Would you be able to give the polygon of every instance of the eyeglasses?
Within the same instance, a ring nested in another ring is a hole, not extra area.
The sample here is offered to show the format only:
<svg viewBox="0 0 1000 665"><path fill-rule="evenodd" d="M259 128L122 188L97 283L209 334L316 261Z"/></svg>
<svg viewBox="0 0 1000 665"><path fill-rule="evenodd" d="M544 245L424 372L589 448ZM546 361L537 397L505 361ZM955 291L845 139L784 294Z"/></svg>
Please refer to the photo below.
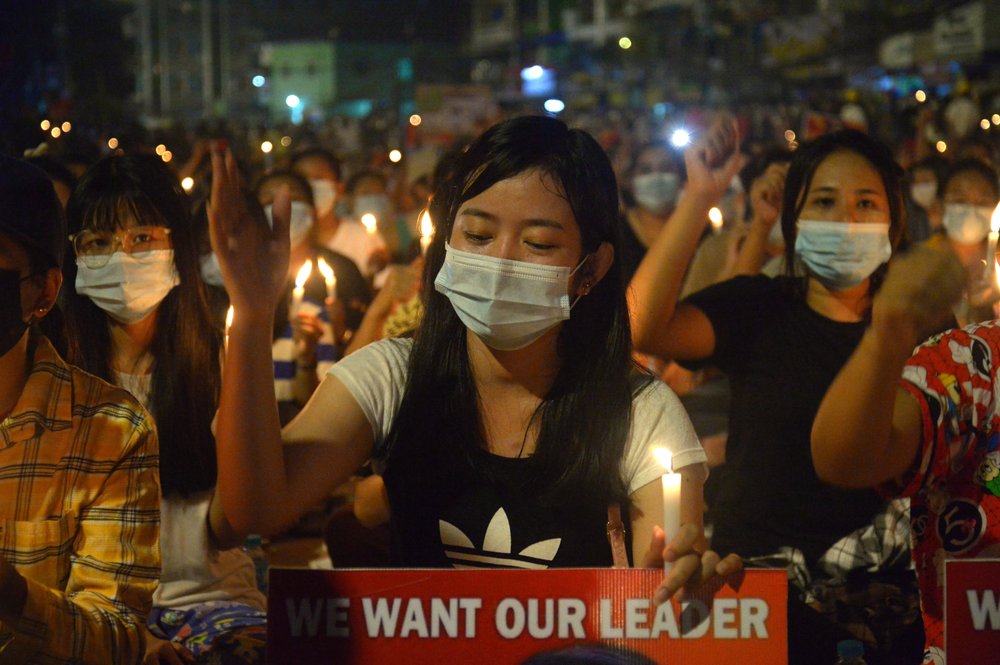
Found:
<svg viewBox="0 0 1000 665"><path fill-rule="evenodd" d="M139 226L125 229L117 233L103 231L83 230L69 237L76 255L90 268L100 268L106 266L114 252L120 249L128 254L132 254L171 248L170 229L162 226Z"/></svg>

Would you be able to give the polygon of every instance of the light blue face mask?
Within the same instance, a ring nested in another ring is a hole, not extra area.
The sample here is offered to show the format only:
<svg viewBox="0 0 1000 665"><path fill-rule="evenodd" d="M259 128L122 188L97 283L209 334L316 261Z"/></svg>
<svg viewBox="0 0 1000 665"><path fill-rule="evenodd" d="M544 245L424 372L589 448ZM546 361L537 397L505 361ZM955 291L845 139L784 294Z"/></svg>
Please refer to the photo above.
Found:
<svg viewBox="0 0 1000 665"><path fill-rule="evenodd" d="M889 224L832 222L799 220L795 248L796 255L813 275L829 290L834 291L849 289L863 282L881 265L890 259L892 251L889 235Z"/></svg>
<svg viewBox="0 0 1000 665"><path fill-rule="evenodd" d="M355 197L354 204L354 211L356 218L360 219L362 215L370 213L374 215L378 221L388 221L388 217L391 211L391 203L387 195L383 194L373 194L371 195L359 195Z"/></svg>
<svg viewBox="0 0 1000 665"><path fill-rule="evenodd" d="M446 258L435 280L435 290L448 297L457 315L465 326L492 348L504 351L516 350L528 346L561 322L570 318L570 311L581 296L571 301L569 293L569 279L588 260L589 254L575 267L553 266L500 258L457 250L446 243Z"/></svg>

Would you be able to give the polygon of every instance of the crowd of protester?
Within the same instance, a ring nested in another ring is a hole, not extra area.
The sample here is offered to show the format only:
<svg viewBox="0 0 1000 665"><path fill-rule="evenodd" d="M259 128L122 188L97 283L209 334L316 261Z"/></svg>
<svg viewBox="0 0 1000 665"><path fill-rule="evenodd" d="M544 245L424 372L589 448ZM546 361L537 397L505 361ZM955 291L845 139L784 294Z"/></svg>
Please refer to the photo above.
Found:
<svg viewBox="0 0 1000 665"><path fill-rule="evenodd" d="M786 132L792 112L688 113L689 146L670 144L671 121L652 115L558 119L536 115L483 119L484 132L438 148L435 170L416 174L330 129L291 129L286 151L261 156L246 135L197 134L170 164L139 133L77 158L44 145L0 162L0 662L163 663L258 663L265 656L266 599L244 544L249 535L276 537L317 513L333 566L508 567L672 566L657 591L657 602L745 567L787 570L790 663L834 662L839 641L860 639L868 663L944 663L941 577L945 558L998 552L1000 410L992 399L1000 330L991 323L1000 294L994 260L1000 184L990 135L956 137L950 150L931 157L923 121L888 145L847 114L814 131ZM656 446L666 446L682 479L681 530L664 534ZM934 524L956 501L977 504L985 516L972 542L954 543ZM508 541L477 551L498 519Z"/></svg>

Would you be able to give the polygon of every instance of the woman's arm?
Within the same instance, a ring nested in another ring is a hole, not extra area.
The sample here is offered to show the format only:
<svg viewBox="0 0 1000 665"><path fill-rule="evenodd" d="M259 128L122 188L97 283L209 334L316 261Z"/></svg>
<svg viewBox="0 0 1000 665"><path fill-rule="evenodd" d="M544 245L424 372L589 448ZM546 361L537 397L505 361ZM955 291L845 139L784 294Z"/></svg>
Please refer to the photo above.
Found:
<svg viewBox="0 0 1000 665"><path fill-rule="evenodd" d="M915 399L898 387L903 367L917 344L951 316L951 306L964 288L965 272L953 254L919 245L892 264L888 275L874 302L872 325L827 392L814 421L811 446L814 464L820 479L844 487L869 487L900 476L913 467L921 444L921 414Z"/></svg>
<svg viewBox="0 0 1000 665"><path fill-rule="evenodd" d="M340 382L331 378L323 383L297 419L288 427L288 439L296 446L283 447L275 399L271 350L272 324L276 304L283 291L288 266L290 201L287 189L281 190L275 198L273 230L255 220L247 211L240 192L239 174L231 154L212 153L213 185L209 209L211 239L234 309L217 419L218 491L224 513L236 533L272 534L291 524L302 512L350 475L367 457L372 445L372 432L361 409Z"/></svg>
<svg viewBox="0 0 1000 665"><path fill-rule="evenodd" d="M663 525L662 484L659 478L636 490L631 496L632 502L631 519L633 559L639 559L639 553L647 550L654 527ZM703 487L707 474L703 464L694 464L683 468L678 472L682 475L680 516L682 525L693 524L701 535L695 547L700 551L707 550L707 541L704 536L704 508Z"/></svg>
<svg viewBox="0 0 1000 665"><path fill-rule="evenodd" d="M708 219L707 213L725 191L741 164L735 120L715 124L699 142L685 153L688 180L684 194L675 211L645 256L631 282L629 295L634 345L640 352L672 358L697 359L710 356L714 348L714 336L709 319L698 308L677 305L684 276Z"/></svg>

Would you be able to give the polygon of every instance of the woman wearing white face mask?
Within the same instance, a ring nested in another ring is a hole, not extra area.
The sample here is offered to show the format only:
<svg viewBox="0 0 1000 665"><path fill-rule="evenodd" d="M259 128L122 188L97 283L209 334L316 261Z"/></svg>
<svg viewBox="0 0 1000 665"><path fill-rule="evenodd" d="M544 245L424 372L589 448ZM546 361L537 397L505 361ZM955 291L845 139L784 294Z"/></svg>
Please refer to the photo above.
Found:
<svg viewBox="0 0 1000 665"><path fill-rule="evenodd" d="M681 170L673 153L667 144L658 142L644 144L637 152L633 163L629 169L628 192L635 204L626 209L627 224L624 229L623 267L626 279L630 279L646 251L653 243L672 213L680 193L682 183Z"/></svg>
<svg viewBox="0 0 1000 665"><path fill-rule="evenodd" d="M66 315L71 362L132 392L154 417L160 440L161 532L162 571L148 623L146 663L172 663L213 649L212 642L217 637L232 638L229 648L260 654L264 646L265 598L256 588L253 562L237 547L242 541L225 519L216 493L215 442L210 428L220 387L221 332L211 324L199 270L199 257L189 212L190 203L172 172L155 155L109 156L86 172L70 198L66 214L76 261L66 266Z"/></svg>
<svg viewBox="0 0 1000 665"><path fill-rule="evenodd" d="M336 233L341 221L336 213L337 203L339 197L342 173L341 162L335 155L322 147L313 147L298 152L291 157L290 169L307 180L311 190L316 217L316 242L320 245L327 245Z"/></svg>
<svg viewBox="0 0 1000 665"><path fill-rule="evenodd" d="M972 299L972 304L967 297L955 310L960 325L993 318L990 305L977 306L978 293L993 287L995 277L991 263L986 255L992 216L1000 197L1000 188L995 171L978 160L966 159L955 163L947 172L941 184L939 205L941 212L942 227L951 247L967 271Z"/></svg>
<svg viewBox="0 0 1000 665"><path fill-rule="evenodd" d="M909 186L906 198L908 228L910 242L920 242L926 240L941 224L940 211L937 201L939 186L943 179L948 163L937 155L922 160L909 168L906 176Z"/></svg>
<svg viewBox="0 0 1000 665"><path fill-rule="evenodd" d="M705 541L700 527L704 455L676 399L665 387L633 374L624 286L614 257L619 241L616 187L608 160L593 138L554 119L537 117L509 120L484 133L461 157L451 177L439 187L430 215L439 221L424 273L425 315L414 339L377 341L338 363L299 416L282 434L262 386L270 367L267 319L286 270L269 246L282 236L259 239L233 193L221 155L215 155L213 238L236 310L228 352L241 360L227 365L218 422L221 487L228 517L243 530L279 531L373 455L382 460L390 507L394 562L400 565L446 567L479 560L488 566L600 566L627 559L625 541L618 535L614 555L606 537L609 510L629 514L634 558L652 566L663 563L664 533L653 528L662 509L659 473L648 446L661 441L673 449L675 467L686 479L681 511L684 524L666 551L677 561L659 596L666 598L701 569L706 576L739 568L736 557L721 562L713 553L698 554ZM243 250L227 252L231 237ZM275 220L284 218L279 201Z"/></svg>
<svg viewBox="0 0 1000 665"><path fill-rule="evenodd" d="M890 527L905 524L905 517L873 491L849 491L827 487L815 476L810 453L810 427L825 391L860 340L870 316L871 299L893 251L903 235L904 209L898 170L888 149L858 131L841 131L802 145L793 155L785 181L780 220L786 244L786 277L772 279L762 276L735 277L677 302L681 279L706 222L707 210L715 203L738 164L735 129L723 123L709 132L710 138L687 151L688 192L667 227L650 250L632 282L634 333L637 349L695 366L714 366L729 374L732 390L726 463L719 469L719 492L710 512L714 523L712 545L722 553L737 552L754 565L789 570L789 662L814 664L821 653L833 660L839 639L865 639L868 662L919 662L922 644L915 579L908 569L908 533ZM880 599L865 600L862 590L887 590L894 599L891 612Z"/></svg>

